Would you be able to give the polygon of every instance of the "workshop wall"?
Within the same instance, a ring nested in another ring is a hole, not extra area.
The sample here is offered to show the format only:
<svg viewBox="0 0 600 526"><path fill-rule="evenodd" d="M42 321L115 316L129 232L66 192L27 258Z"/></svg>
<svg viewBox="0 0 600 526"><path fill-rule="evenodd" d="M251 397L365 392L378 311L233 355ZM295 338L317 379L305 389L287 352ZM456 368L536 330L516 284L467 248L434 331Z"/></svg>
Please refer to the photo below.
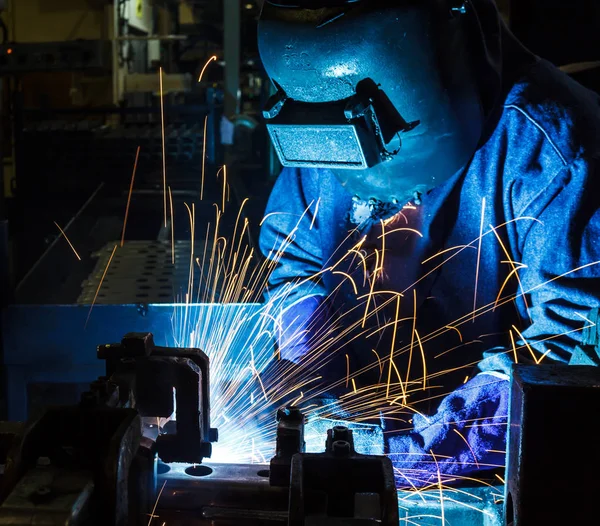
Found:
<svg viewBox="0 0 600 526"><path fill-rule="evenodd" d="M33 42L60 41L82 39L98 39L107 37L105 10L108 6L108 2L99 0L13 0L11 6L14 28L13 40L19 42Z"/></svg>

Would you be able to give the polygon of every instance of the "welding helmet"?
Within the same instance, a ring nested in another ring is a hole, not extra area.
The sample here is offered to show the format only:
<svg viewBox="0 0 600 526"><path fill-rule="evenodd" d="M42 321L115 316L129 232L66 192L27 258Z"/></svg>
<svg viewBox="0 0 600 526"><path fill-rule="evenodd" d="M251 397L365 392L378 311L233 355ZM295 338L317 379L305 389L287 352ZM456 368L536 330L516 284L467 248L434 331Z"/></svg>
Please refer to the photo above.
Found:
<svg viewBox="0 0 600 526"><path fill-rule="evenodd" d="M468 37L469 4L449 0L341 0L337 1L267 0L263 5L258 28L259 51L265 68L276 90L263 109L269 134L283 166L331 169L348 191L362 199L374 199L385 202L403 202L442 183L466 165L475 151L482 134L484 115L470 53Z"/></svg>

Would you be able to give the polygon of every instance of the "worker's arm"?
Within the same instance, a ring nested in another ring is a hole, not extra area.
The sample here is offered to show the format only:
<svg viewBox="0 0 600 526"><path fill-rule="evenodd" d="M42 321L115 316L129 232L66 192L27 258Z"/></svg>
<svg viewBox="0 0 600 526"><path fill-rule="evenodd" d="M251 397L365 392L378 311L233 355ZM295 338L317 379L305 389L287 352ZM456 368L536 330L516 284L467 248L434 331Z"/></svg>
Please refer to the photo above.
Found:
<svg viewBox="0 0 600 526"><path fill-rule="evenodd" d="M524 193L537 194L518 216L535 217L535 221L520 221L520 231L515 231L515 260L524 264L519 273L521 286L523 319L530 324L522 333L524 339L517 343L519 360L550 361L575 364L579 358L572 353L581 340L584 326L589 324L590 311L600 306L600 174L598 160L577 159L558 173L541 189L532 182L524 182L518 195L513 197L514 202L522 201ZM479 366L482 371L501 371L508 374L515 359L513 349L492 349Z"/></svg>
<svg viewBox="0 0 600 526"><path fill-rule="evenodd" d="M516 250L515 259L524 265L519 275L527 307L522 314L528 328L522 332L523 338L516 337L516 354L514 348L495 348L486 353L479 367L482 372L461 388L444 399L434 417L414 416L414 430L388 438L390 455L398 472L408 485L421 486L437 482L439 475L448 478L467 476L476 471L504 465L510 371L514 361L534 363L538 362L583 363L573 351L581 341L584 326L589 324L590 313L600 305L600 206L597 161L578 160L541 185L532 180L522 182L512 197L513 203L527 203L518 216L535 218L526 229L513 231L512 243ZM535 197L525 201L525 194Z"/></svg>
<svg viewBox="0 0 600 526"><path fill-rule="evenodd" d="M320 277L328 257L323 251L322 235L336 235L332 232L322 232L331 222L330 218L340 204L331 202L329 187L332 179L318 170L306 169L284 169L279 177L271 194L261 229L260 246L262 253L272 262L273 268L269 281L267 297L276 316L276 329L278 333L278 342L282 359L298 362L315 343L328 316L326 299L327 291Z"/></svg>

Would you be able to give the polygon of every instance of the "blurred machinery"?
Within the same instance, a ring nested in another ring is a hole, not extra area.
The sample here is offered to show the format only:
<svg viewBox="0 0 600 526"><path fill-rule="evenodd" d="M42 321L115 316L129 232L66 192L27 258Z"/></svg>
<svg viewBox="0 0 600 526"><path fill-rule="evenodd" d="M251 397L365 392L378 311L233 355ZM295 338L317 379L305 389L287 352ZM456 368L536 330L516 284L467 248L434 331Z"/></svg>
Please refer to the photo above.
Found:
<svg viewBox="0 0 600 526"><path fill-rule="evenodd" d="M54 221L63 226L71 221L94 194L96 200L126 198L137 148L140 147L138 189L145 192L143 206L152 209L150 192L160 193L162 181L162 115L164 115L165 155L168 179L176 200L185 192L197 192L202 162L212 174L225 161L225 146L221 132L224 119L241 123L231 148L241 154L227 159L233 175L236 166L250 166L252 173L267 173L267 140L256 139L263 130L252 122L266 96L252 25L259 9L257 2L178 0L72 0L48 3L41 0L11 0L3 2L0 49L1 109L1 156L4 169L2 219L10 219L13 286L19 284L57 236ZM131 231L130 240L155 240L161 218L149 222L147 231ZM197 81L202 68L212 55L217 58ZM159 67L162 71L163 112L161 107Z"/></svg>

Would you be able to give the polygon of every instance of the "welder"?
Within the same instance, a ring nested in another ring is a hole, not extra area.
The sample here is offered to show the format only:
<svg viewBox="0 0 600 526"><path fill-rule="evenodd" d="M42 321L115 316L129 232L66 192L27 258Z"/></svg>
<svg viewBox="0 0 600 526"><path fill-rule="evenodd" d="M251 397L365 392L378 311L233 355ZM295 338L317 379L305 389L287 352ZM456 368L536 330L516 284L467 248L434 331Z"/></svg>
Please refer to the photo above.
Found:
<svg viewBox="0 0 600 526"><path fill-rule="evenodd" d="M396 468L417 486L433 482L438 474L463 476L504 464L510 373L513 362L596 363L598 356L573 356L592 309L600 305L600 200L599 195L600 113L599 98L561 73L556 67L526 50L506 28L492 0L300 1L265 1L259 24L259 50L276 92L264 109L270 136L284 168L272 192L261 233L260 246L266 257L279 260L270 282L269 297L285 297L278 321L280 359L266 372L313 365L311 354L318 336L335 324L344 343L318 371L325 381L350 390L405 381L409 394L395 401L400 412L386 423L387 448ZM364 324L374 329L365 335Z"/></svg>

